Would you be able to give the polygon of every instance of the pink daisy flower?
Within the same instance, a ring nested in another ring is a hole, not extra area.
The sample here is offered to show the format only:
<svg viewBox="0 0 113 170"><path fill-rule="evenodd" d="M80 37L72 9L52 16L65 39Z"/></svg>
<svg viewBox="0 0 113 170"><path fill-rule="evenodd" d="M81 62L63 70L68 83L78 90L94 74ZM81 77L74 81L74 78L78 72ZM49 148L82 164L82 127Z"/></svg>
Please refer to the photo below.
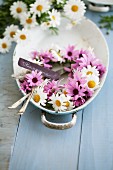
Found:
<svg viewBox="0 0 113 170"><path fill-rule="evenodd" d="M91 97L92 97L92 96L94 92L94 91L86 87L85 86L85 90L84 95L85 93L84 99L87 100Z"/></svg>
<svg viewBox="0 0 113 170"><path fill-rule="evenodd" d="M28 73L26 76L27 81L31 87L38 86L42 83L43 79L42 78L42 72L38 72L35 70L36 71L32 71L29 75Z"/></svg>
<svg viewBox="0 0 113 170"><path fill-rule="evenodd" d="M66 90L69 96L70 95L71 96L73 100L77 100L80 95L81 97L86 95L83 93L85 92L85 88L81 87L83 86L78 85L78 81L77 83L74 79L69 78L68 80L69 80L67 84L65 86Z"/></svg>
<svg viewBox="0 0 113 170"><path fill-rule="evenodd" d="M45 63L42 65L46 68L51 69L52 67L52 65Z"/></svg>
<svg viewBox="0 0 113 170"><path fill-rule="evenodd" d="M96 66L98 67L96 67L99 72L99 77L101 78L106 71L106 67L102 64L101 63Z"/></svg>
<svg viewBox="0 0 113 170"><path fill-rule="evenodd" d="M26 80L25 78L24 81L20 83L20 87L21 86L20 90L24 90L23 91L28 93L29 92L31 91L31 88L29 84Z"/></svg>
<svg viewBox="0 0 113 170"><path fill-rule="evenodd" d="M67 76L73 78L73 70L69 67L64 67L64 70L70 74Z"/></svg>
<svg viewBox="0 0 113 170"><path fill-rule="evenodd" d="M59 82L54 80L52 80L52 81L48 83L48 84L44 86L44 92L48 94L48 98L54 93L56 93L60 88Z"/></svg>
<svg viewBox="0 0 113 170"><path fill-rule="evenodd" d="M78 71L76 71L73 75L73 79L77 82L79 83L77 84L82 86L87 82L86 77L82 77L82 74Z"/></svg>
<svg viewBox="0 0 113 170"><path fill-rule="evenodd" d="M94 57L91 56L93 55L86 56L85 54L84 56L76 60L76 64L74 66L77 70L77 67L80 71L83 67L87 67L87 65L96 66L97 66L100 61L98 58Z"/></svg>
<svg viewBox="0 0 113 170"><path fill-rule="evenodd" d="M75 60L78 61L73 64L71 64L71 67L64 67L64 70L70 73L69 76L69 77L73 77L73 70L76 70L81 71L82 68L80 68L79 61L80 60Z"/></svg>
<svg viewBox="0 0 113 170"><path fill-rule="evenodd" d="M74 59L79 58L81 58L85 56L89 57L87 56L92 55L89 51L82 49L80 50L76 50L76 58Z"/></svg>
<svg viewBox="0 0 113 170"><path fill-rule="evenodd" d="M84 98L80 96L79 96L77 100L75 102L74 100L74 105L77 107L82 105L86 102Z"/></svg>
<svg viewBox="0 0 113 170"><path fill-rule="evenodd" d="M76 55L75 46L73 45L69 45L64 52L64 58L69 59L67 60L72 61L73 59Z"/></svg>
<svg viewBox="0 0 113 170"><path fill-rule="evenodd" d="M51 52L47 51L42 51L39 55L41 60L45 63L47 63L51 61L56 62L57 61L53 56Z"/></svg>
<svg viewBox="0 0 113 170"><path fill-rule="evenodd" d="M34 60L38 57L39 53L40 52L34 51L33 50L30 54L30 55L32 59L33 60Z"/></svg>

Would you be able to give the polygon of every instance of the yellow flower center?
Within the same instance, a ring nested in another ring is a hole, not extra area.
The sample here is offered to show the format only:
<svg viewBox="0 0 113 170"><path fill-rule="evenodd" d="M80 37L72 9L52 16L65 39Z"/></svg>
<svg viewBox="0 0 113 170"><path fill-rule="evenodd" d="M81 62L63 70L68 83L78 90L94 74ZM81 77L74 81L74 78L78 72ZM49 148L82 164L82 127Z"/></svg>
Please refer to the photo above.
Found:
<svg viewBox="0 0 113 170"><path fill-rule="evenodd" d="M3 49L7 48L7 44L6 43L2 43L2 48L5 48Z"/></svg>
<svg viewBox="0 0 113 170"><path fill-rule="evenodd" d="M88 82L88 87L90 88L94 88L96 85L95 81L92 80Z"/></svg>
<svg viewBox="0 0 113 170"><path fill-rule="evenodd" d="M26 19L26 23L29 24L33 23L32 22L32 20L33 19L30 18Z"/></svg>
<svg viewBox="0 0 113 170"><path fill-rule="evenodd" d="M51 24L48 22L46 22L46 25L49 26Z"/></svg>
<svg viewBox="0 0 113 170"><path fill-rule="evenodd" d="M93 72L92 71L88 71L87 74L87 75L91 74L92 76Z"/></svg>
<svg viewBox="0 0 113 170"><path fill-rule="evenodd" d="M43 10L43 6L42 5L38 5L36 8L37 10L41 12Z"/></svg>
<svg viewBox="0 0 113 170"><path fill-rule="evenodd" d="M23 12L22 11L22 9L23 8L20 7L16 8L16 12L19 13Z"/></svg>
<svg viewBox="0 0 113 170"><path fill-rule="evenodd" d="M67 102L64 102L64 106L67 107L71 106L70 105L69 101L65 101Z"/></svg>
<svg viewBox="0 0 113 170"><path fill-rule="evenodd" d="M76 25L76 21L71 21L71 22L73 26Z"/></svg>
<svg viewBox="0 0 113 170"><path fill-rule="evenodd" d="M40 97L38 94L34 95L33 101L34 100L37 104L40 100Z"/></svg>
<svg viewBox="0 0 113 170"><path fill-rule="evenodd" d="M56 17L54 16L51 17L53 18L51 19L56 20Z"/></svg>
<svg viewBox="0 0 113 170"><path fill-rule="evenodd" d="M73 12L77 12L79 8L78 7L77 5L73 5L71 8L71 9Z"/></svg>
<svg viewBox="0 0 113 170"><path fill-rule="evenodd" d="M68 94L65 89L63 92L65 96Z"/></svg>
<svg viewBox="0 0 113 170"><path fill-rule="evenodd" d="M15 31L11 31L13 32L10 32L10 37L13 38L15 34Z"/></svg>
<svg viewBox="0 0 113 170"><path fill-rule="evenodd" d="M20 34L20 39L25 40L26 39L26 35L22 34L21 36Z"/></svg>
<svg viewBox="0 0 113 170"><path fill-rule="evenodd" d="M59 108L61 106L61 102L58 100L56 100L55 103Z"/></svg>

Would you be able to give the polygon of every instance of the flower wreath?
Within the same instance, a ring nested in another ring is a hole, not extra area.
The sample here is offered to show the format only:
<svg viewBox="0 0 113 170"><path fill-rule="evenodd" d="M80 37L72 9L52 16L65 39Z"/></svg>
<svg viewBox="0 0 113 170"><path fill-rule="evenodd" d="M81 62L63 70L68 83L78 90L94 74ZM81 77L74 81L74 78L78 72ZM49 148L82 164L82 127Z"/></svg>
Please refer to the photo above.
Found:
<svg viewBox="0 0 113 170"><path fill-rule="evenodd" d="M78 49L73 45L69 45L65 48L61 48L57 46L52 47L52 48L45 51L32 51L30 54L31 60L35 63L49 69L51 69L56 65L59 63L63 67L64 71L64 72L68 74L66 81L63 84L63 79L59 80L51 80L47 78L44 78L42 72L37 72L36 70L26 74L24 77L19 80L21 89L22 90L26 93L30 93L34 87L33 95L32 93L32 98L36 104L38 106L42 106L46 108L51 110L55 110L56 112L67 111L71 110L78 107L82 105L90 98L91 98L96 89L99 88L100 81L102 77L106 70L106 69L102 63L95 55L93 51L89 48L88 50L82 49Z"/></svg>

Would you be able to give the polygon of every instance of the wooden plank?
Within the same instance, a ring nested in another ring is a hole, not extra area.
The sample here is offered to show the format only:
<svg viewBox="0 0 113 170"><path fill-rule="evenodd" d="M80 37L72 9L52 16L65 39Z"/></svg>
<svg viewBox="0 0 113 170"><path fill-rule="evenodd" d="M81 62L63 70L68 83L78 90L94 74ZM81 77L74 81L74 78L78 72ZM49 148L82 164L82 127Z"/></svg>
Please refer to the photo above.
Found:
<svg viewBox="0 0 113 170"><path fill-rule="evenodd" d="M13 143L15 134L16 133L16 129L18 122L18 118L17 113L16 115L17 110L9 110L8 107L9 106L15 101L20 98L21 94L22 93L18 93L18 89L16 84L14 80L11 77L12 72L13 74L12 65L12 57L14 46L9 53L4 55L1 54L0 57L0 170L7 170L9 165L9 161L11 153L11 147Z"/></svg>
<svg viewBox="0 0 113 170"><path fill-rule="evenodd" d="M15 146L10 165L10 170L32 170L37 170L35 169L42 170L51 170L55 169L62 170L73 170L77 168L78 157L79 147L80 134L81 130L82 112L78 112L78 117L77 124L71 129L61 131L49 129L42 125L40 118L40 111L30 104L26 112L22 117L20 122L19 129L17 137ZM56 121L60 120L60 122L65 120L65 121L70 118L70 116L66 116L66 117L62 116L60 117L58 116ZM55 116L51 116L51 120L53 120L57 118Z"/></svg>
<svg viewBox="0 0 113 170"><path fill-rule="evenodd" d="M106 81L104 86L102 90L98 96L85 110L83 116L83 121L82 134L80 151L79 162L79 170L109 170L113 169L113 49L112 51L113 45L113 32L111 32L109 36L106 36L110 51L110 60L109 73ZM95 20L94 15L91 19Z"/></svg>

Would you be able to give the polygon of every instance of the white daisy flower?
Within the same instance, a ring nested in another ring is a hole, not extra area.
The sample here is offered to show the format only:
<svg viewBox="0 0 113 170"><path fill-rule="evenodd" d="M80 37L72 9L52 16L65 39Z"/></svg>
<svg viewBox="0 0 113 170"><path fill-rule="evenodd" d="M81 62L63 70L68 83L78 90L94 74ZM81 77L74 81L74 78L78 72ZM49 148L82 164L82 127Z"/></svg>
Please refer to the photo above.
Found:
<svg viewBox="0 0 113 170"><path fill-rule="evenodd" d="M53 49L50 50L50 51L55 59L57 59L57 61L59 61L61 63L65 61L61 55L60 51L58 51L58 52Z"/></svg>
<svg viewBox="0 0 113 170"><path fill-rule="evenodd" d="M57 92L57 94L53 94L50 98L52 100L48 103L51 103L55 111L65 111L67 108L64 103L66 100L65 99L65 95L63 94L59 95Z"/></svg>
<svg viewBox="0 0 113 170"><path fill-rule="evenodd" d="M56 94L61 95L63 95L63 101L64 99L63 106L65 106L67 111L71 110L75 107L72 101L71 100L70 102L71 98L66 91L66 89L63 89L63 91L60 91Z"/></svg>
<svg viewBox="0 0 113 170"><path fill-rule="evenodd" d="M11 40L12 41L14 41L14 37L18 29L18 26L12 24L12 25L6 27L4 34L4 36L5 36Z"/></svg>
<svg viewBox="0 0 113 170"><path fill-rule="evenodd" d="M50 9L50 5L48 1L46 0L37 0L35 3L30 5L31 7L30 12L36 14L40 17L42 15L40 14L46 12Z"/></svg>
<svg viewBox="0 0 113 170"><path fill-rule="evenodd" d="M24 14L20 17L20 21L24 28L29 28L27 29L35 27L37 24L36 20L36 16L34 14L31 18L31 14L29 13L22 13Z"/></svg>
<svg viewBox="0 0 113 170"><path fill-rule="evenodd" d="M94 90L98 88L99 86L99 77L98 77L94 75L90 75L88 76L87 77L87 83L86 84L89 89Z"/></svg>
<svg viewBox="0 0 113 170"><path fill-rule="evenodd" d="M41 87L37 87L37 89L36 87L32 97L35 102L36 102L38 106L40 105L45 106L46 105L45 102L46 104L47 94L43 92L43 88Z"/></svg>
<svg viewBox="0 0 113 170"><path fill-rule="evenodd" d="M39 86L44 88L45 84L46 86L50 80L51 79L47 79L47 78L40 84L41 85Z"/></svg>
<svg viewBox="0 0 113 170"><path fill-rule="evenodd" d="M65 101L64 104L64 105L67 109L66 108L67 111L71 110L75 107L73 103L74 102L72 102L68 100L69 101Z"/></svg>
<svg viewBox="0 0 113 170"><path fill-rule="evenodd" d="M60 19L61 21L60 12L56 11L58 10L52 9L52 12L49 11L48 13L50 18L50 23L52 27L56 27L60 25Z"/></svg>
<svg viewBox="0 0 113 170"><path fill-rule="evenodd" d="M85 77L85 76L94 75L98 77L99 77L99 72L96 68L96 66L93 66L93 67L90 65L88 65L86 69L86 67L82 67L84 68L81 70L82 75Z"/></svg>
<svg viewBox="0 0 113 170"><path fill-rule="evenodd" d="M43 65L43 61L39 60L41 59L37 59L36 58L35 63L41 66Z"/></svg>
<svg viewBox="0 0 113 170"><path fill-rule="evenodd" d="M50 50L50 51L54 57L56 59L61 63L65 61L62 56L65 54L62 53L62 49L59 45L55 44L52 44Z"/></svg>
<svg viewBox="0 0 113 170"><path fill-rule="evenodd" d="M67 95L65 95L65 102L64 100L63 104L67 109L65 110L69 110L68 111L73 109L75 107L73 103L74 102L69 101L71 100L71 97Z"/></svg>
<svg viewBox="0 0 113 170"><path fill-rule="evenodd" d="M37 64L41 66L43 65L43 60L42 62L38 56L37 57L37 58L33 60L34 59L29 58L29 62L30 61Z"/></svg>
<svg viewBox="0 0 113 170"><path fill-rule="evenodd" d="M75 21L73 20L71 20L66 26L66 30L70 30L75 26L78 24L80 24L81 20L82 19L79 19Z"/></svg>
<svg viewBox="0 0 113 170"><path fill-rule="evenodd" d="M58 52L60 50L61 51L62 50L61 46L60 46L57 44L52 43L51 45L51 49L52 49Z"/></svg>
<svg viewBox="0 0 113 170"><path fill-rule="evenodd" d="M13 5L12 4L10 8L11 14L14 18L20 18L20 16L24 13L22 12L27 12L27 6L24 2L20 1L16 1L18 2L14 2Z"/></svg>
<svg viewBox="0 0 113 170"><path fill-rule="evenodd" d="M41 28L44 30L46 30L51 27L51 24L48 20L47 22L43 22L41 25Z"/></svg>
<svg viewBox="0 0 113 170"><path fill-rule="evenodd" d="M20 30L17 30L17 32L14 38L15 38L16 42L19 43L25 44L29 41L29 37L28 30L24 29Z"/></svg>
<svg viewBox="0 0 113 170"><path fill-rule="evenodd" d="M9 52L9 50L11 47L11 41L6 37L2 39L0 39L0 52L3 53Z"/></svg>
<svg viewBox="0 0 113 170"><path fill-rule="evenodd" d="M67 1L66 5L64 7L64 11L66 16L73 20L77 20L83 17L85 12L85 7L86 9L84 2L83 2L79 0L70 0L68 1Z"/></svg>

